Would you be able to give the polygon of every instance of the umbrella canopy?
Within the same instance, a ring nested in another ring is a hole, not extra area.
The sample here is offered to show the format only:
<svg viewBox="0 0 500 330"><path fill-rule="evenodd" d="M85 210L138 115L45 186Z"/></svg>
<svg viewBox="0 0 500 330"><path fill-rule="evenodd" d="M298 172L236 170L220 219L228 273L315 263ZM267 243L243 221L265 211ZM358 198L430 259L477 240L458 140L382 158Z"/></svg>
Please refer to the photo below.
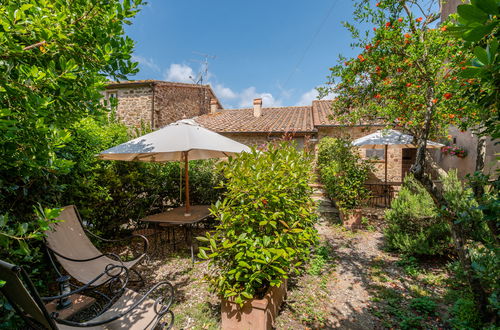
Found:
<svg viewBox="0 0 500 330"><path fill-rule="evenodd" d="M388 145L398 146L400 148L417 148L413 143L414 138L410 135L402 133L402 132L390 129L385 130L380 130L368 135L353 141L352 143L354 146L365 147L369 146L373 148L384 148L384 157L385 161L384 174L385 183L387 186L388 176L387 170L388 156ZM431 141L427 141L427 148L440 148L445 145L438 143Z"/></svg>
<svg viewBox="0 0 500 330"><path fill-rule="evenodd" d="M236 154L245 151L250 151L250 148L245 145L228 138L202 127L193 120L189 119L184 119L166 126L158 130L101 152L98 156L100 159L112 160L158 162L175 161L184 160L184 152L189 152L189 160L194 160L214 158L221 158Z"/></svg>
<svg viewBox="0 0 500 330"><path fill-rule="evenodd" d="M187 119L178 121L153 132L101 152L98 156L101 159L112 160L135 161L154 162L181 161L185 161L185 202L186 210L185 214L189 216L189 184L188 161L213 158L221 158L243 152L249 152L250 148L247 146L209 130L201 126L191 119Z"/></svg>
<svg viewBox="0 0 500 330"><path fill-rule="evenodd" d="M402 148L413 148L417 147L413 143L413 136L395 130L389 129L387 130L380 130L376 132L360 138L352 142L353 145L358 146L371 146L375 147L380 146L394 145L398 145ZM427 148L440 148L445 145L438 143L431 141L427 141Z"/></svg>

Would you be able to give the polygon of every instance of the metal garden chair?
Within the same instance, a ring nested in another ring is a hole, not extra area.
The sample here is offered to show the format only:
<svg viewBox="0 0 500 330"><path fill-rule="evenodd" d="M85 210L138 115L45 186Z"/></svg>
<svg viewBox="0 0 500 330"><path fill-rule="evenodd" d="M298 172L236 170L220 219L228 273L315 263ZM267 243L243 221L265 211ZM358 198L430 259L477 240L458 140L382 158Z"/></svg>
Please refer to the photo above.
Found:
<svg viewBox="0 0 500 330"><path fill-rule="evenodd" d="M121 283L120 294L109 307L103 310L91 320L83 322L75 322L58 318L58 312L49 313L45 307L44 302L68 297L90 287L92 283L87 284L71 292L53 297L40 297L33 284L24 270L20 267L0 260L0 279L6 282L0 289L17 313L32 327L36 329L61 329L65 330L86 328L115 330L120 329L131 329L135 330L152 329L159 327L170 329L174 321L174 314L170 309L174 296L174 289L169 282L161 282L153 286L144 296L126 288L128 276L128 270L123 266L111 266L90 282L95 282L100 280L104 277L115 279L122 278ZM165 287L167 294L155 300L148 298L151 293L161 287Z"/></svg>
<svg viewBox="0 0 500 330"><path fill-rule="evenodd" d="M67 273L81 283L86 284L93 280L106 269L109 265L122 266L134 274L143 282L142 276L133 267L142 260L146 258L149 245L148 239L141 235L134 235L131 237L119 240L111 240L102 238L96 235L84 228L81 218L75 206L71 205L65 207L57 219L62 221L51 224L51 229L46 232L47 236L45 240L51 262L58 273L61 275L54 261L54 257ZM119 242L130 239L139 238L144 241L144 246L142 254L130 261L123 261L116 254L100 252L90 240L87 234L104 242ZM92 284L97 287L107 281L109 278L106 274Z"/></svg>

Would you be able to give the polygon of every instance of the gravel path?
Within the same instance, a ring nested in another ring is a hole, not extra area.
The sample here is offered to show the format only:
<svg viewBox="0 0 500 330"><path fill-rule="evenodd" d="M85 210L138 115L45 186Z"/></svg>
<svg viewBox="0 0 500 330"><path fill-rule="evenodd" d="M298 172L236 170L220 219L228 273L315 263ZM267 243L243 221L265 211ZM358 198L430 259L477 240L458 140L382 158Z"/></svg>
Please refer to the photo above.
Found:
<svg viewBox="0 0 500 330"><path fill-rule="evenodd" d="M343 329L373 329L378 327L378 320L368 311L371 296L369 292L370 280L369 270L372 263L376 258L380 258L383 253L381 250L382 240L382 234L379 232L360 231L356 233L352 233L344 231L337 227L323 226L319 226L318 230L323 239L332 246L336 256L336 270L333 277L333 284L330 288L330 296L331 308L329 320L329 327Z"/></svg>

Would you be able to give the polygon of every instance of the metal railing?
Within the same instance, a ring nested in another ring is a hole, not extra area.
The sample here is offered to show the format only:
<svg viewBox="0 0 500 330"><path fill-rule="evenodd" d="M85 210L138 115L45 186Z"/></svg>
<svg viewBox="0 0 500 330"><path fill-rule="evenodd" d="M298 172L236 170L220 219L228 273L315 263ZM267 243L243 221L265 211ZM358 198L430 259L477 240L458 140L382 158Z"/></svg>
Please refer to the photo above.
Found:
<svg viewBox="0 0 500 330"><path fill-rule="evenodd" d="M395 188L401 186L402 182L388 182L386 183L369 183L364 186L369 190L371 195L367 202L368 206L373 207L390 207L392 201L397 195L399 189Z"/></svg>

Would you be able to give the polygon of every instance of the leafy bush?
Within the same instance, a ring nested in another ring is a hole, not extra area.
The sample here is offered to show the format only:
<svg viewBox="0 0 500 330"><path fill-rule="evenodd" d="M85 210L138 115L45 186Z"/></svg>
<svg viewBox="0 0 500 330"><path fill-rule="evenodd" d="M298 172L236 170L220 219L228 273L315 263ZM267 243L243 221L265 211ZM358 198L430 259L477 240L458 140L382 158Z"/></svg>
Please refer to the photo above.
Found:
<svg viewBox="0 0 500 330"><path fill-rule="evenodd" d="M339 208L345 210L354 209L360 206L363 201L367 199L369 195L369 191L364 185L372 168L370 164L362 159L357 149L352 146L350 141L346 139L325 137L320 142L318 148L318 165L321 177L329 197L336 201Z"/></svg>
<svg viewBox="0 0 500 330"><path fill-rule="evenodd" d="M246 299L264 295L269 286L279 286L291 271L297 271L297 267L309 256L311 247L317 242L317 234L313 226L315 220L314 203L310 198L311 192L309 185L311 178L311 158L307 153L299 151L291 144L282 143L278 145L269 145L266 151L253 150L249 153L243 153L220 164L219 168L226 180L222 185L226 190L223 200L216 203L211 211L220 222L214 232L197 239L207 242L208 246L200 248L199 256L204 259L209 259L212 272L207 277L213 290L226 299L232 297L241 305Z"/></svg>
<svg viewBox="0 0 500 330"><path fill-rule="evenodd" d="M435 315L437 307L437 305L435 301L428 297L419 297L411 299L410 303L410 307L414 310L426 316L430 316Z"/></svg>
<svg viewBox="0 0 500 330"><path fill-rule="evenodd" d="M452 317L450 321L454 328L459 329L480 329L482 324L474 302L472 298L467 297L457 299L453 306L451 310L451 315Z"/></svg>
<svg viewBox="0 0 500 330"><path fill-rule="evenodd" d="M386 243L390 249L397 250L405 254L414 255L432 255L444 253L449 247L451 243L451 238L448 224L441 220L439 213L431 197L425 189L409 174L405 179L404 183L396 199L392 201L390 209L386 211L385 216L388 225L385 231Z"/></svg>

